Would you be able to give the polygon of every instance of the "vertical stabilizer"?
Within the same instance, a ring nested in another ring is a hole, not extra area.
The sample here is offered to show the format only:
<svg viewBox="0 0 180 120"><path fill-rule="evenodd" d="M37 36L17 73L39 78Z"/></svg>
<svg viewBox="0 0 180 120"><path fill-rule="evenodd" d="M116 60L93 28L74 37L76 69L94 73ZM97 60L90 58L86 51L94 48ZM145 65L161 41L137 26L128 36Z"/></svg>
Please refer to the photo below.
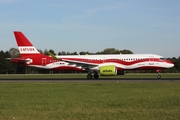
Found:
<svg viewBox="0 0 180 120"><path fill-rule="evenodd" d="M40 54L37 50L32 44L24 35L23 33L18 31L14 31L14 33L18 47L19 51L21 56L25 55L29 55Z"/></svg>

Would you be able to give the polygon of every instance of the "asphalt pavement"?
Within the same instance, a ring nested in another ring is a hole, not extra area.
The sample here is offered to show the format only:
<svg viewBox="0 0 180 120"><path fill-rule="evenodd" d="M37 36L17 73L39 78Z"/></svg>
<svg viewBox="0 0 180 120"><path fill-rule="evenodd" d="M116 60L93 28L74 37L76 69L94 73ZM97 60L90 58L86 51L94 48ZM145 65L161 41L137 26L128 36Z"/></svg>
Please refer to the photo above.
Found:
<svg viewBox="0 0 180 120"><path fill-rule="evenodd" d="M113 78L106 78L92 79L76 78L53 78L55 79L49 78L45 78L31 79L27 79L23 78L21 79L17 78L19 79L7 78L9 79L0 79L0 82L117 82L115 83L120 82L180 82L180 78L163 78L159 79L155 78L115 78L117 79Z"/></svg>

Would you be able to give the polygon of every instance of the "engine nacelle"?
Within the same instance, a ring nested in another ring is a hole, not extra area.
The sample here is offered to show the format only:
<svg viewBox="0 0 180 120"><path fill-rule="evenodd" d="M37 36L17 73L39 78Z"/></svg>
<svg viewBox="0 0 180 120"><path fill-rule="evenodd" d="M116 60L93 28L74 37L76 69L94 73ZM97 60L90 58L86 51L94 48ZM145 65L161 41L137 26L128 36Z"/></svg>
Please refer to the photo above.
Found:
<svg viewBox="0 0 180 120"><path fill-rule="evenodd" d="M101 66L100 69L100 75L105 76L112 76L117 75L117 71L116 66L112 65L108 65L110 66Z"/></svg>

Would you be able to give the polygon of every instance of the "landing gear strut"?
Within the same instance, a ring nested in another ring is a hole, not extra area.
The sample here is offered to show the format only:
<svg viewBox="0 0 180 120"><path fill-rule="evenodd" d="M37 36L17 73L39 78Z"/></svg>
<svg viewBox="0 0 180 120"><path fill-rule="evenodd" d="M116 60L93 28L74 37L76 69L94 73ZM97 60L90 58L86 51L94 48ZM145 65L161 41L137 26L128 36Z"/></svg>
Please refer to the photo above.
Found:
<svg viewBox="0 0 180 120"><path fill-rule="evenodd" d="M157 78L157 79L161 79L161 75L160 74L161 70L160 69L156 71L158 73Z"/></svg>
<svg viewBox="0 0 180 120"><path fill-rule="evenodd" d="M98 72L96 71L89 71L87 75L87 79L92 79L94 76L94 79L98 79L99 77ZM91 74L94 73L94 75Z"/></svg>

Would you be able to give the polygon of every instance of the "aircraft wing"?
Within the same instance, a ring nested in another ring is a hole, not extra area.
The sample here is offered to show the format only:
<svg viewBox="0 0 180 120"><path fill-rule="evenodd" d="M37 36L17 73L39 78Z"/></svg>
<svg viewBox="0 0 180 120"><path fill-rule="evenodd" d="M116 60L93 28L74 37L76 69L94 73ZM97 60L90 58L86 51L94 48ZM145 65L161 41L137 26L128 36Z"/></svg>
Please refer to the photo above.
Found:
<svg viewBox="0 0 180 120"><path fill-rule="evenodd" d="M67 62L71 65L72 63L72 65L76 64L76 66L88 66L91 67L89 66L94 67L99 66L99 64L91 63L89 63L81 61L77 61L65 59L60 59L63 61Z"/></svg>

